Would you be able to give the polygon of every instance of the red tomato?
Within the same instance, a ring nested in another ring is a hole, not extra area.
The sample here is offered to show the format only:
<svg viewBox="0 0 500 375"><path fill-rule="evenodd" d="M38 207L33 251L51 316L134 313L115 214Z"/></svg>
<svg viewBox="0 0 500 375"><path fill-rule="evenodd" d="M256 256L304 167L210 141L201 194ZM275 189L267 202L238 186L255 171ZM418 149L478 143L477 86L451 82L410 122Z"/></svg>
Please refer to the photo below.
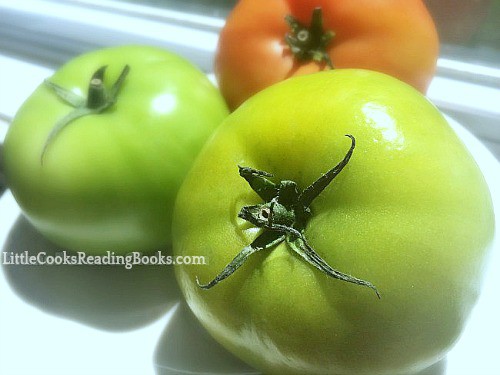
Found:
<svg viewBox="0 0 500 375"><path fill-rule="evenodd" d="M361 68L383 72L408 83L424 93L434 75L439 46L437 32L432 18L421 0L272 0L241 0L229 16L220 36L215 63L215 72L221 90L231 109L235 109L250 96L268 86L292 76L311 73L332 68ZM320 7L316 27L312 26L313 9ZM292 52L299 44L306 44L309 50ZM290 24L295 21L297 29L295 34ZM295 46L291 45L290 41L295 41Z"/></svg>

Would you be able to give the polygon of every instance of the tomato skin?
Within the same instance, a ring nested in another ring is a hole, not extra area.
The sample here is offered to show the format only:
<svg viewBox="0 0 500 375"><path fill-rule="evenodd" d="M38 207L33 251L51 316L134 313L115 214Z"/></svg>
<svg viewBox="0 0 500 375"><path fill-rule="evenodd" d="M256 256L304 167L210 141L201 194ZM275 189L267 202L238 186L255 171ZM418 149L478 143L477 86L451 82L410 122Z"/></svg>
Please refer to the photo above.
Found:
<svg viewBox="0 0 500 375"><path fill-rule="evenodd" d="M435 25L424 4L419 0L385 0L381 1L365 0L356 1L344 0L337 1L319 0L240 0L229 16L221 32L215 59L215 71L219 86L230 108L234 109L250 96L268 86L292 76L312 73L329 68L324 64L297 61L284 41L284 35L290 31L284 19L288 15L292 15L305 25L309 24L312 11L317 6L322 7L324 29L335 31L335 36L327 50L335 68L359 68L379 71L393 76L404 81L425 93L434 74L438 53L439 43Z"/></svg>
<svg viewBox="0 0 500 375"><path fill-rule="evenodd" d="M55 72L50 81L86 97L90 76L101 66L108 65L104 80L105 84L111 85L127 63L131 68L118 95L117 102L109 109L100 114L79 118L63 129L46 150L42 165L41 158L42 148L55 123L71 111L71 107L58 98L45 84L40 85L21 107L11 125L5 140L4 151L5 172L9 186L24 213L37 229L57 244L73 250L82 250L92 253L142 251L146 252L165 248L170 242L171 217L176 193L187 171L202 145L211 133L229 113L220 94L203 73L182 58L159 48L130 45L99 50L76 57Z"/></svg>
<svg viewBox="0 0 500 375"><path fill-rule="evenodd" d="M476 163L436 108L414 89L380 73L354 70L334 70L290 79L260 92L242 105L225 120L197 158L178 195L173 219L174 255L205 255L207 265L176 265L177 278L190 307L199 320L216 339L232 352L266 374L405 374L414 373L440 360L457 339L478 296L483 265L494 235L494 217L490 194ZM345 134L356 136L357 145L349 164L312 205L312 216L305 231L312 246L331 266L373 283L381 293L380 301L370 289L328 278L293 253L282 243L273 249L256 253L230 277L208 290L199 289L196 278L205 283L215 277L233 257L257 236L255 228L236 216L241 207L262 202L238 174L237 165L248 166L274 174L276 180L293 180L303 189L342 159L350 144Z"/></svg>

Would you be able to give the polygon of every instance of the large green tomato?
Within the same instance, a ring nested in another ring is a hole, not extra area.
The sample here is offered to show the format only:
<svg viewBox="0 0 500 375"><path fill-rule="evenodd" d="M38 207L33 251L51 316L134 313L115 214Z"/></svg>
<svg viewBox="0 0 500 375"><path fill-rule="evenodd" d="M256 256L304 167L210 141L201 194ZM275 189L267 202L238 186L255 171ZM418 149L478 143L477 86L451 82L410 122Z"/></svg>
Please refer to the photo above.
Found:
<svg viewBox="0 0 500 375"><path fill-rule="evenodd" d="M159 250L167 246L171 239L171 219L175 197L183 179L206 139L227 115L228 111L220 94L201 71L182 58L159 48L143 46L121 46L95 51L78 57L67 63L43 84L39 86L18 111L5 139L4 150L5 172L9 186L23 211L38 230L58 244L71 249L97 253Z"/></svg>
<svg viewBox="0 0 500 375"><path fill-rule="evenodd" d="M178 265L175 271L190 308L212 335L228 349L266 374L411 374L440 360L457 339L477 298L485 256L494 236L494 215L489 191L478 166L438 110L413 88L383 74L358 70L337 70L286 80L254 96L226 119L203 149L178 194L173 219L174 254L205 257L206 265Z"/></svg>

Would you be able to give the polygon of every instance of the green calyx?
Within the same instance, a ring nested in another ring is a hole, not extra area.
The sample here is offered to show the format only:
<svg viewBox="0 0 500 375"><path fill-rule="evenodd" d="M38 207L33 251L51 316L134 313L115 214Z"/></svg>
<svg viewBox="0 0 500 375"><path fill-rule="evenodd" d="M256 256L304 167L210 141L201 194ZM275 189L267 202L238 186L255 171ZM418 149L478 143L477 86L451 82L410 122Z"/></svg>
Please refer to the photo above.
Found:
<svg viewBox="0 0 500 375"><path fill-rule="evenodd" d="M336 34L332 31L323 31L323 24L322 9L318 7L313 10L311 19L310 26L303 25L294 16L288 15L284 18L290 28L290 33L285 34L285 40L294 56L298 59L304 61L312 60L320 63L325 62L329 68L333 69L333 64L326 50L327 47Z"/></svg>
<svg viewBox="0 0 500 375"><path fill-rule="evenodd" d="M341 162L320 177L301 192L295 182L287 180L274 183L267 177L273 177L269 173L246 167L239 167L239 173L264 202L260 204L243 207L237 216L264 230L250 245L243 248L229 264L209 283L203 284L196 280L199 286L204 289L209 289L230 276L255 252L272 248L283 242L287 244L289 249L293 251L308 263L328 276L347 282L371 288L381 298L377 288L371 283L343 273L333 268L324 261L309 244L305 236L305 230L308 220L312 215L310 206L314 199L321 193L349 162L355 147L355 138L351 135L345 135L351 139L351 147Z"/></svg>
<svg viewBox="0 0 500 375"><path fill-rule="evenodd" d="M102 113L116 103L119 91L126 77L130 70L130 68L127 64L123 69L118 78L109 89L104 85L104 76L107 66L100 67L92 76L89 83L87 99L48 80L44 80L44 84L50 89L62 100L73 108L68 114L57 121L48 136L44 144L40 158L41 163L43 164L44 157L49 146L63 129L77 119L89 115Z"/></svg>

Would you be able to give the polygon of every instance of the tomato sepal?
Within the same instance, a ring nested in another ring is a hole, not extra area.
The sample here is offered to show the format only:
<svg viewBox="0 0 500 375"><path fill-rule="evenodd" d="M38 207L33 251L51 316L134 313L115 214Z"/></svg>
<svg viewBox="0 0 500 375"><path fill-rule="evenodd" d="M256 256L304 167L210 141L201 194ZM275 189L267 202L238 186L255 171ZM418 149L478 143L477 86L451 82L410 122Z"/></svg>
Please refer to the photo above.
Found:
<svg viewBox="0 0 500 375"><path fill-rule="evenodd" d="M319 63L325 63L329 68L333 69L334 67L330 57L326 49L336 34L330 30L325 31L323 28L323 19L321 6L313 9L310 25L309 27L299 22L296 18L291 15L286 15L285 20L290 28L290 33L285 34L285 40L291 51L298 60L305 61L312 60Z"/></svg>
<svg viewBox="0 0 500 375"><path fill-rule="evenodd" d="M61 131L74 121L79 118L89 115L102 113L116 103L119 91L124 81L130 70L129 66L125 65L119 76L108 91L104 84L104 74L107 68L105 65L96 70L92 76L89 83L87 99L80 96L65 88L54 83L49 80L45 80L44 84L50 89L62 100L69 105L74 108L73 110L56 122L49 134L43 146L40 158L41 165L43 164L44 156L49 146Z"/></svg>
<svg viewBox="0 0 500 375"><path fill-rule="evenodd" d="M206 284L202 284L196 276L196 282L201 289L210 289L233 274L253 254L261 250L270 249L285 241L289 248L309 264L328 276L343 281L371 288L380 300L380 294L378 290L372 283L341 272L331 267L311 246L304 235L307 222L311 215L310 205L344 168L348 163L353 153L355 146L355 138L351 135L345 135L351 139L351 146L342 160L334 167L317 179L300 193L296 182L287 180L275 183L268 179L273 174L248 167L239 167L240 176L246 180L252 189L263 199L264 203L242 207L238 216L264 231L249 245L244 247L222 271L212 280Z"/></svg>

